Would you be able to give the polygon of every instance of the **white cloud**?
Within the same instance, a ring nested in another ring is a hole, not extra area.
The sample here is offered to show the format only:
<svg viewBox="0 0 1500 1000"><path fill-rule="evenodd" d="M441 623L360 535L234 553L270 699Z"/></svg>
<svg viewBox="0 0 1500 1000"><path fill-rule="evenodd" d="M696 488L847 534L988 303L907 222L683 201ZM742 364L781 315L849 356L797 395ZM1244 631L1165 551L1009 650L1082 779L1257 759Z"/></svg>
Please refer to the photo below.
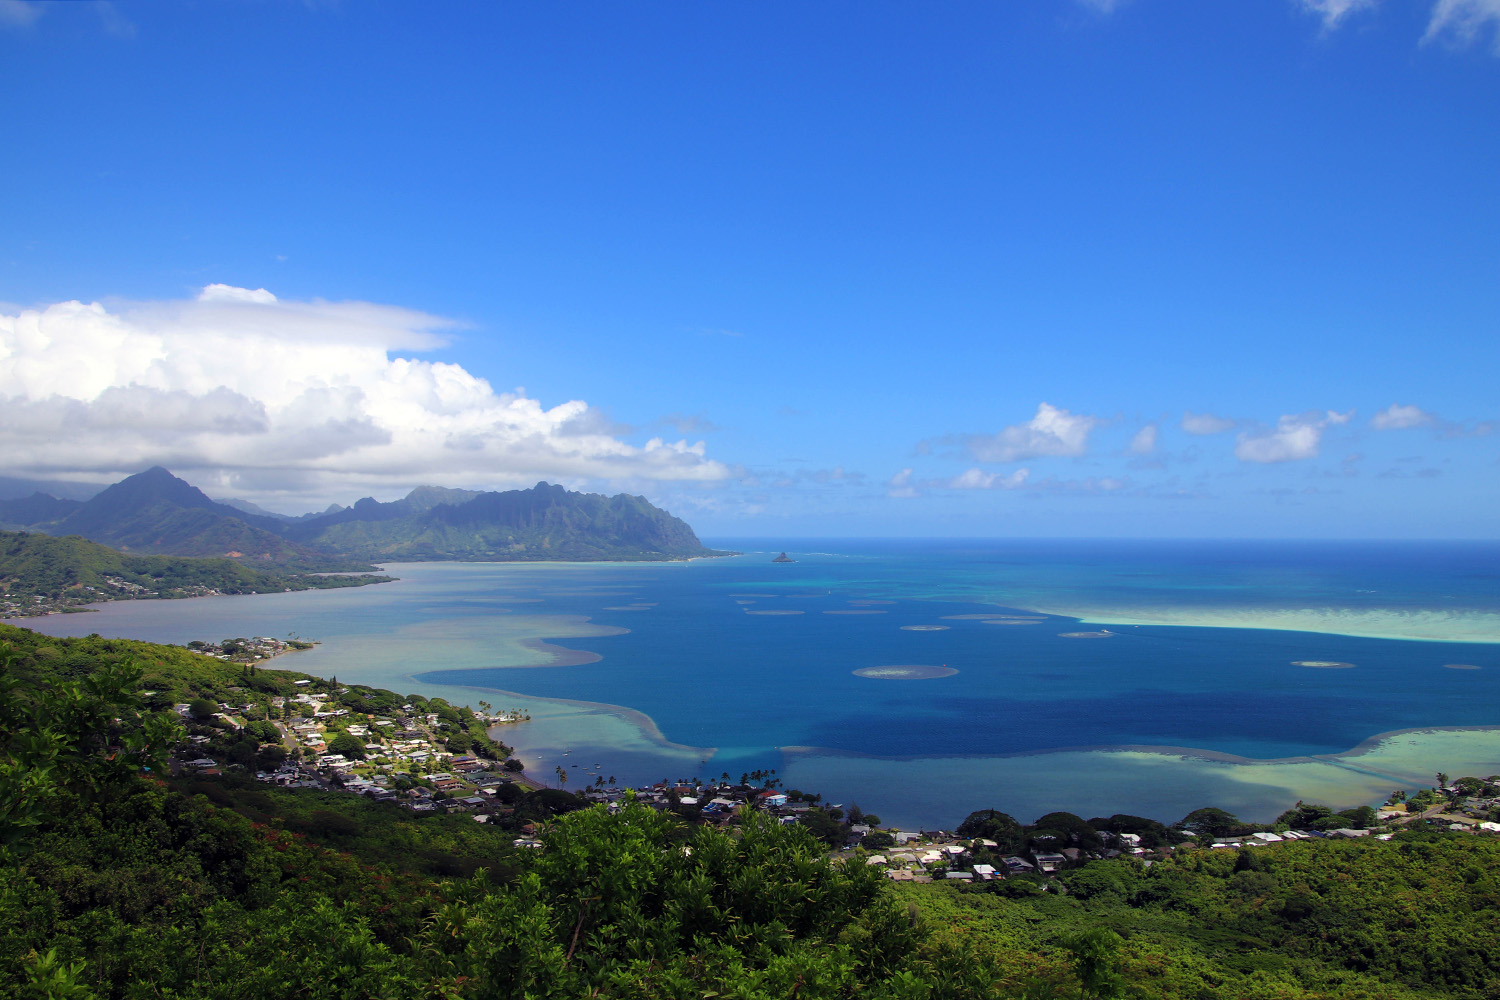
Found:
<svg viewBox="0 0 1500 1000"><path fill-rule="evenodd" d="M912 483L913 469L905 468L890 478L887 484L887 495L896 498L911 498L921 495Z"/></svg>
<svg viewBox="0 0 1500 1000"><path fill-rule="evenodd" d="M1010 426L993 436L974 435L964 439L968 449L976 460L984 462L1008 462L1046 456L1077 456L1086 452L1088 435L1101 421L1093 416L1077 415L1043 402L1032 419L1024 424Z"/></svg>
<svg viewBox="0 0 1500 1000"><path fill-rule="evenodd" d="M41 16L43 9L39 4L25 2L25 0L0 0L0 25L5 25L22 27L32 24Z"/></svg>
<svg viewBox="0 0 1500 1000"><path fill-rule="evenodd" d="M1436 0L1423 40L1424 44L1439 40L1462 46L1474 43L1487 28L1494 29L1493 51L1500 56L1500 0Z"/></svg>
<svg viewBox="0 0 1500 1000"><path fill-rule="evenodd" d="M1275 428L1256 432L1245 431L1239 436L1235 449L1235 454L1240 460L1261 463L1272 463L1301 460L1317 456L1323 432L1329 425L1342 425L1348 423L1354 414L1352 410L1342 415L1333 411L1295 415L1285 415L1280 418Z"/></svg>
<svg viewBox="0 0 1500 1000"><path fill-rule="evenodd" d="M1375 414L1371 421L1371 426L1378 430L1404 429L1433 424L1435 420L1434 416L1413 405L1394 404Z"/></svg>
<svg viewBox="0 0 1500 1000"><path fill-rule="evenodd" d="M1030 474L1029 468L1021 468L1007 475L985 472L977 468L972 468L943 484L949 489L1017 489L1025 483Z"/></svg>
<svg viewBox="0 0 1500 1000"><path fill-rule="evenodd" d="M277 297L265 288L251 290L220 283L213 283L203 287L196 299L200 302L244 302L269 305L278 302Z"/></svg>
<svg viewBox="0 0 1500 1000"><path fill-rule="evenodd" d="M1321 18L1324 30L1333 30L1348 14L1363 9L1373 8L1376 0L1298 0L1298 7Z"/></svg>
<svg viewBox="0 0 1500 1000"><path fill-rule="evenodd" d="M1187 433L1200 436L1212 435L1225 432L1232 429L1237 425L1235 421L1206 413L1196 414L1186 410L1181 422L1181 428Z"/></svg>
<svg viewBox="0 0 1500 1000"><path fill-rule="evenodd" d="M1133 437L1129 449L1134 454L1141 455L1148 454L1155 450L1158 436L1158 427L1154 424L1143 426Z"/></svg>
<svg viewBox="0 0 1500 1000"><path fill-rule="evenodd" d="M323 498L386 486L399 489L421 482L488 488L528 485L539 479L570 482L607 481L722 480L730 472L706 455L704 444L655 438L638 447L620 439L606 417L579 399L546 408L522 389L503 393L459 365L397 355L436 348L453 321L401 308L363 302L281 301L268 291L209 285L196 300L103 305L66 302L0 315L0 450L12 475L90 474L102 481L155 464L205 474L226 485L253 482L263 489Z"/></svg>

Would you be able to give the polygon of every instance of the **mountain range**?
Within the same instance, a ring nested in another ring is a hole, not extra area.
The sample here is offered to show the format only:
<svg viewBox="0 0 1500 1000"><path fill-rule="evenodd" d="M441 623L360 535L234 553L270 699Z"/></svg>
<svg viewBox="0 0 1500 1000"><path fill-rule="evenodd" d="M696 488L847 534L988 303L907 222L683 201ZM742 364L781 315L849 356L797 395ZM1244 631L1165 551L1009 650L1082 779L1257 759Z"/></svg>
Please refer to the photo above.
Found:
<svg viewBox="0 0 1500 1000"><path fill-rule="evenodd" d="M43 493L0 502L0 527L64 536L73 534L129 553L226 557L309 571L355 570L372 561L670 560L719 554L703 546L687 524L638 496L577 493L543 482L528 490L482 492L421 486L400 500L383 503L370 498L299 517L271 513L245 501L218 502L159 466L112 485L86 501L63 499Z"/></svg>

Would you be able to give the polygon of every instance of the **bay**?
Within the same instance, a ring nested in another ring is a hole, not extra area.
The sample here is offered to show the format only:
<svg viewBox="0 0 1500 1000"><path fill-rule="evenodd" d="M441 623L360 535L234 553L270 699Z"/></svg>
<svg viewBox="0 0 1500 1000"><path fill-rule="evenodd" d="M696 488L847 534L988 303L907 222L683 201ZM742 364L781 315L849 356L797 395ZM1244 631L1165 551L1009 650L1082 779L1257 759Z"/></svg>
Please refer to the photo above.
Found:
<svg viewBox="0 0 1500 1000"><path fill-rule="evenodd" d="M526 709L534 721L500 731L533 771L555 782L559 766L573 788L609 777L627 783L775 768L781 780L878 813L886 823L949 828L974 808L999 808L1026 820L1056 808L1094 816L1124 811L1171 821L1204 804L1265 820L1300 798L1343 806L1382 799L1391 789L1429 784L1434 771L1491 774L1499 770L1500 682L1500 545L1445 543L797 540L792 563L772 563L763 542L716 538L711 545L747 550L746 556L669 564L399 564L386 567L400 582L354 590L102 605L100 612L20 621L49 634L104 634L174 643L251 634L318 638L322 645L285 662L301 670L410 692Z"/></svg>

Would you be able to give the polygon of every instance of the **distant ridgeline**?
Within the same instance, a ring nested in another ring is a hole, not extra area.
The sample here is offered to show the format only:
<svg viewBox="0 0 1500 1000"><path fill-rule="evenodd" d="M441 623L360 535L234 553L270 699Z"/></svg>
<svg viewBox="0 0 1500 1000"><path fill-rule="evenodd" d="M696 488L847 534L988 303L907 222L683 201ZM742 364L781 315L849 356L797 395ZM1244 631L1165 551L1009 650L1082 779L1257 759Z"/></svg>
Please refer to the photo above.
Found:
<svg viewBox="0 0 1500 1000"><path fill-rule="evenodd" d="M719 554L704 547L687 524L639 497L575 493L543 482L528 490L489 493L421 486L403 499L383 504L368 497L347 508L337 507L296 518L267 512L243 501L220 503L158 466L119 482L87 501L64 500L39 493L23 499L0 501L0 526L58 536L75 535L131 553L252 560L302 572L358 571L368 561L496 561L671 560Z"/></svg>
<svg viewBox="0 0 1500 1000"><path fill-rule="evenodd" d="M236 559L124 554L77 536L57 538L41 534L0 531L0 618L73 609L74 606L108 600L165 598L281 592L295 590L342 588L389 581L392 577L361 574L328 576L299 573L243 564Z"/></svg>

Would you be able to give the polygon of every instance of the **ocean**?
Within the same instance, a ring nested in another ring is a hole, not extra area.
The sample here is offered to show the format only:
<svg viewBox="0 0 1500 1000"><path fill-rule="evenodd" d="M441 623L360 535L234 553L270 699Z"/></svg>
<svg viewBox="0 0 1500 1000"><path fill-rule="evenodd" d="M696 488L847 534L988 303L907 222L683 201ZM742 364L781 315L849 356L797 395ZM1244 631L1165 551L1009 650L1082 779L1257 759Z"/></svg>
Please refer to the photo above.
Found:
<svg viewBox="0 0 1500 1000"><path fill-rule="evenodd" d="M101 634L175 643L244 635L316 637L321 645L281 662L313 674L529 712L533 720L498 731L537 775L556 785L559 765L570 787L774 770L781 781L913 828L953 827L971 810L996 807L1026 821L1057 808L1092 816L1124 812L1172 821L1205 804L1264 821L1300 799L1342 806L1381 801L1395 788L1428 785L1438 769L1455 775L1500 773L1500 543L1394 543L891 540L788 540L789 563L774 563L764 541L713 539L746 555L673 564L399 564L386 567L400 582L354 590L101 605L99 612L16 622L55 635Z"/></svg>

